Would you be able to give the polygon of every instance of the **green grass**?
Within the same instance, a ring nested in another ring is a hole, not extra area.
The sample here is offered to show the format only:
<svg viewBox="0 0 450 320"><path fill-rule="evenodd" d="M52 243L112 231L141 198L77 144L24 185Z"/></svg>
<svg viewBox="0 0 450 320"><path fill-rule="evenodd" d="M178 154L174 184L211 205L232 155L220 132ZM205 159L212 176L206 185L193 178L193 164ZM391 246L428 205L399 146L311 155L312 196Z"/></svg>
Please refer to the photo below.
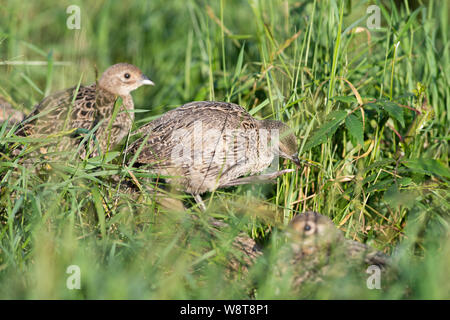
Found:
<svg viewBox="0 0 450 320"><path fill-rule="evenodd" d="M9 151L8 143L21 141L5 124L0 130L1 157L0 171L0 298L68 298L206 299L217 298L378 298L397 299L450 298L448 271L450 255L448 182L450 178L448 148L450 111L449 10L447 1L372 1L350 2L261 0L235 1L91 1L9 1L0 7L0 92L15 108L27 112L47 94L75 85L94 81L96 68L101 71L117 61L136 64L156 83L156 87L140 89L133 93L137 115L136 127L187 101L213 99L238 103L256 117L282 120L295 129L300 145L299 155L305 164L304 169L285 175L276 185L246 186L223 190L207 195L208 213L231 224L225 231L218 232L208 225L190 197L178 194L190 209L181 213L163 207L145 190L132 197L109 177L118 174L128 180L130 170L145 185L147 173L128 167L121 153L111 154L115 159L54 164L49 171L45 159L35 159L33 166L26 166ZM381 290L368 290L363 282L355 289L350 278L339 279L327 286L312 286L301 296L292 295L282 281L273 277L270 266L261 262L250 271L252 277L226 278L224 268L233 251L232 240L239 232L246 232L267 247L268 262L279 232L293 215L306 210L315 210L330 217L348 237L395 255L400 276L392 285ZM366 26L366 7L376 3L381 9L381 29L375 30L354 29ZM72 4L81 6L81 30L68 30L66 8ZM67 290L68 265L79 265L82 273L81 290ZM194 222L189 216L193 214L202 218ZM30 61L43 61L43 65L32 65ZM280 166L293 166L288 162L281 162Z"/></svg>

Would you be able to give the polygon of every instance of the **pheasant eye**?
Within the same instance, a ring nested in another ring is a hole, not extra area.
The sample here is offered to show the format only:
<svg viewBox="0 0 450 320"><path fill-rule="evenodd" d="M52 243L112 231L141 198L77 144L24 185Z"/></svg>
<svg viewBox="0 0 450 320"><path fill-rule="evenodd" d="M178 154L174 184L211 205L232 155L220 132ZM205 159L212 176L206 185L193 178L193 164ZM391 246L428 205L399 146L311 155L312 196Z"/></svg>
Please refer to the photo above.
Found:
<svg viewBox="0 0 450 320"><path fill-rule="evenodd" d="M128 79L130 78L130 74L129 73L125 73L124 76L127 80Z"/></svg>
<svg viewBox="0 0 450 320"><path fill-rule="evenodd" d="M304 230L307 231L311 230L311 226L307 224L304 226Z"/></svg>

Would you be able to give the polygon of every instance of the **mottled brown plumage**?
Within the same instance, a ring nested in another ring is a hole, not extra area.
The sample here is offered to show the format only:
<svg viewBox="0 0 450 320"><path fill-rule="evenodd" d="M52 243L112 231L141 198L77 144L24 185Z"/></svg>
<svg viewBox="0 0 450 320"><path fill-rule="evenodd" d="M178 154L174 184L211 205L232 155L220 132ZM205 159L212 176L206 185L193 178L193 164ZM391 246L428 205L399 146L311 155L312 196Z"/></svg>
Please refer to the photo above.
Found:
<svg viewBox="0 0 450 320"><path fill-rule="evenodd" d="M20 129L15 133L20 136L45 137L62 131L74 134L79 134L81 129L85 133L98 125L98 129L94 133L100 147L103 152L117 144L130 130L134 117L134 112L129 112L134 106L130 92L138 88L142 85L153 84L137 67L126 63L119 63L108 68L102 75L98 82L88 86L73 87L47 97L35 107L33 111L22 121ZM59 143L59 149L69 150L75 146L78 141L67 137ZM110 123L116 101L120 96L122 100L122 105L114 122Z"/></svg>
<svg viewBox="0 0 450 320"><path fill-rule="evenodd" d="M247 272L249 268L253 266L258 259L262 266L266 265L267 271L271 277L278 278L278 282L283 283L280 278L284 278L289 285L290 289L296 291L305 283L316 283L344 277L358 277L364 280L368 277L366 270L368 266L375 265L385 272L390 266L389 258L381 252L356 241L345 239L342 233L329 218L312 211L308 211L294 217L280 239L282 244L275 251L268 250L264 253L254 240L245 235L238 235L232 245L238 250L236 254L230 258L228 268L233 276L235 272ZM365 286L365 281L360 285ZM388 278L383 274L384 279ZM285 237L286 241L281 240Z"/></svg>
<svg viewBox="0 0 450 320"><path fill-rule="evenodd" d="M246 273L248 270L263 253L262 247L256 243L254 239L253 239L246 234L242 233L235 238L233 242L234 255L229 257L229 263L227 267L230 271L238 272L242 272Z"/></svg>
<svg viewBox="0 0 450 320"><path fill-rule="evenodd" d="M267 120L258 120L254 118L240 106L232 103L207 101L189 103L170 111L139 129L140 138L130 145L128 152L134 155L142 147L141 151L136 160L136 164L149 164L151 171L172 177L170 181L185 191L195 195L197 201L202 202L198 195L208 191L212 191L218 188L253 182L255 179L238 178L245 175L254 175L269 167L277 153L282 157L287 158L299 165L297 154L297 141L287 125L279 121ZM273 178L287 171L283 171L274 174L270 174L265 177Z"/></svg>
<svg viewBox="0 0 450 320"><path fill-rule="evenodd" d="M343 234L328 217L312 211L308 211L293 218L289 225L288 236L292 247L296 255L303 256L318 254L326 254L331 250L335 250L343 255L347 262L352 261L356 263L365 263L371 265L375 265L384 266L387 262L387 257L382 253L362 243L353 240L345 239Z"/></svg>
<svg viewBox="0 0 450 320"><path fill-rule="evenodd" d="M366 288L367 270L368 266L375 265L381 270L386 271L389 264L388 256L366 245L353 240L345 239L342 233L329 218L315 212L309 211L297 216L290 222L287 232L287 242L278 253L273 271L276 277L288 278L291 290L300 292L305 284L311 284L324 283L345 278L349 285L356 285L360 288ZM382 277L386 279L384 272Z"/></svg>

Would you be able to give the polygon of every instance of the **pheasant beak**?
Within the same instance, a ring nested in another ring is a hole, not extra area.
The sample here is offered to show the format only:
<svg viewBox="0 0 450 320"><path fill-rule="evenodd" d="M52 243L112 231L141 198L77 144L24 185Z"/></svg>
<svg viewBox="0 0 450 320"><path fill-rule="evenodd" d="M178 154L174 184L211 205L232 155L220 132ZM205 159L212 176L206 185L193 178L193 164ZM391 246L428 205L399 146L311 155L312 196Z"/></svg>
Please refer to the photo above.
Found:
<svg viewBox="0 0 450 320"><path fill-rule="evenodd" d="M142 84L145 85L152 85L152 86L154 85L153 81L152 81L145 75L143 75L142 78Z"/></svg>
<svg viewBox="0 0 450 320"><path fill-rule="evenodd" d="M299 156L298 158L298 154L294 154L291 158L290 160L300 168L302 167L300 161Z"/></svg>

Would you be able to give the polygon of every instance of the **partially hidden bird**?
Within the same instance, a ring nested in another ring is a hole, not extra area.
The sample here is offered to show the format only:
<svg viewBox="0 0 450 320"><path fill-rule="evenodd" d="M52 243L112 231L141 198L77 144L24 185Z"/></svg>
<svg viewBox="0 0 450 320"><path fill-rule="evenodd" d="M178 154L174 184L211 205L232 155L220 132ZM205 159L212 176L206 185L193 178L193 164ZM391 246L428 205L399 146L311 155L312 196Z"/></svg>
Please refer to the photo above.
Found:
<svg viewBox="0 0 450 320"><path fill-rule="evenodd" d="M58 150L72 150L77 144L78 140L73 138L96 128L94 135L102 152L105 152L113 147L125 137L131 128L134 118L134 106L131 92L143 85L155 85L137 66L126 63L118 63L107 68L101 76L98 81L88 86L76 86L48 96L35 106L34 110L20 123L19 128L15 134L19 136L28 136L39 138L55 135L61 132L69 132L72 137L60 141ZM112 119L114 109L119 97L123 101L116 118ZM93 155L98 154L94 150Z"/></svg>
<svg viewBox="0 0 450 320"><path fill-rule="evenodd" d="M288 169L258 175L271 165L275 157L281 156L292 161L299 167L298 148L297 139L290 128L281 121L271 120L258 120L253 117L242 107L233 103L212 101L200 101L188 103L168 112L140 128L136 133L141 136L133 142L126 151L134 157L134 166L148 165L151 172L168 176L168 181L184 191L192 194L202 210L206 209L200 195L208 191L213 191L219 188L227 187L250 183L270 181L283 174L294 170Z"/></svg>
<svg viewBox="0 0 450 320"><path fill-rule="evenodd" d="M346 239L341 230L339 230L330 218L313 211L307 211L294 217L289 223L288 234L289 241L295 253L300 256L315 255L313 254L332 252L332 250L340 250L347 262L351 261L363 263L370 265L377 265L381 267L385 266L388 262L385 254L362 243L354 240Z"/></svg>
<svg viewBox="0 0 450 320"><path fill-rule="evenodd" d="M308 211L294 217L290 222L286 232L287 243L280 252L274 269L278 276L287 276L291 279L290 286L294 291L299 290L304 284L325 283L339 279L346 279L347 286L356 283L358 288L366 286L367 272L369 267L378 269L380 273L384 272L384 279L390 278L394 275L390 258L383 253L367 245L354 240L346 239L343 234L329 218L316 212Z"/></svg>
<svg viewBox="0 0 450 320"><path fill-rule="evenodd" d="M284 231L278 234L280 246L263 250L255 241L247 235L240 234L234 241L233 245L237 250L238 254L230 258L228 268L230 275L234 275L238 272L244 272L244 279L250 267L257 266L263 268L265 274L276 279L279 284L283 283L282 279L287 279L288 289L296 292L306 284L333 281L346 278L350 281L362 278L364 287L367 276L367 268L371 266L379 269L386 281L394 279L395 275L395 269L390 257L379 251L363 243L345 238L341 230L337 228L330 218L313 211L307 211L294 217Z"/></svg>

